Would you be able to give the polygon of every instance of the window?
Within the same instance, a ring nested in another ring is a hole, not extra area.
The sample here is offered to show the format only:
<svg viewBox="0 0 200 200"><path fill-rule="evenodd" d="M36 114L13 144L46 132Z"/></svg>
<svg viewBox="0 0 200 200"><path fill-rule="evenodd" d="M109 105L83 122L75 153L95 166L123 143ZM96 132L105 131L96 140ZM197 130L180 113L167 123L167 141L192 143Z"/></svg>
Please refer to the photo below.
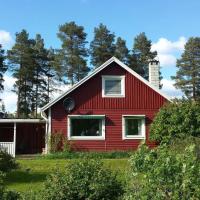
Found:
<svg viewBox="0 0 200 200"><path fill-rule="evenodd" d="M102 76L102 96L105 97L124 97L125 95L124 81L125 77L123 76Z"/></svg>
<svg viewBox="0 0 200 200"><path fill-rule="evenodd" d="M123 139L144 139L145 137L145 116L141 115L123 115L122 120L122 125Z"/></svg>
<svg viewBox="0 0 200 200"><path fill-rule="evenodd" d="M90 139L104 139L105 137L105 116L103 115L69 115L68 118L68 138L71 139Z"/></svg>

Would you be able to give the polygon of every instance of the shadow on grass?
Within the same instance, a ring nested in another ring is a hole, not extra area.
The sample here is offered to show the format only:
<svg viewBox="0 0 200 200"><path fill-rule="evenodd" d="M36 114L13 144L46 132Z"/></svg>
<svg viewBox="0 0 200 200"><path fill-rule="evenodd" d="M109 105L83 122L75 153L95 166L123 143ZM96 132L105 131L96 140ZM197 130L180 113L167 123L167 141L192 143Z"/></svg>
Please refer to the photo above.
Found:
<svg viewBox="0 0 200 200"><path fill-rule="evenodd" d="M15 170L17 171L13 171L7 174L6 179L5 178L6 185L8 185L20 183L30 183L43 182L46 178L48 174L49 173L41 172L30 172L32 171L28 172L29 171Z"/></svg>

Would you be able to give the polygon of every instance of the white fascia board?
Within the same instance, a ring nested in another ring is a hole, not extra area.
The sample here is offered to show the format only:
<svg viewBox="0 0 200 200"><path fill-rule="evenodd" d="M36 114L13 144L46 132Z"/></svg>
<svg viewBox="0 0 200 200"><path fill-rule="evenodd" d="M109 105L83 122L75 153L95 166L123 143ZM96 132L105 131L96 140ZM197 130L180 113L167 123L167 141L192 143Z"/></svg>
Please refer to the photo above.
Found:
<svg viewBox="0 0 200 200"><path fill-rule="evenodd" d="M111 58L99 67L92 72L92 73L85 77L73 86L68 90L58 97L47 104L43 107L42 106L41 110L44 111L50 107L55 103L57 102L71 92L81 85L89 79L95 75L110 64L114 61L114 57Z"/></svg>
<svg viewBox="0 0 200 200"><path fill-rule="evenodd" d="M81 80L73 86L68 90L61 95L50 102L40 109L43 111L44 111L50 107L64 97L77 88L85 82L91 78L105 68L110 64L113 62L115 62L130 73L144 83L155 91L168 100L171 101L169 96L165 95L162 91L151 84L146 80L134 71L119 60L115 57L113 57L111 58L96 69L90 74Z"/></svg>
<svg viewBox="0 0 200 200"><path fill-rule="evenodd" d="M0 119L0 123L45 123L46 121L39 119Z"/></svg>

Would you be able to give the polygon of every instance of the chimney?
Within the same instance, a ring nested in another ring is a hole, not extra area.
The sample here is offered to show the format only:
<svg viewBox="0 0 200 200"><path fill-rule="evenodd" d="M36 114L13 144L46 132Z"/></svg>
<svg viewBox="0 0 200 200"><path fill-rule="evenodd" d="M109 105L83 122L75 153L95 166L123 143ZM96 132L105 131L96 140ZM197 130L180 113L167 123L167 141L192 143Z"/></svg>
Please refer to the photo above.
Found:
<svg viewBox="0 0 200 200"><path fill-rule="evenodd" d="M149 82L154 86L159 89L159 82L160 84L159 77L159 72L160 64L158 60L150 60L149 65Z"/></svg>

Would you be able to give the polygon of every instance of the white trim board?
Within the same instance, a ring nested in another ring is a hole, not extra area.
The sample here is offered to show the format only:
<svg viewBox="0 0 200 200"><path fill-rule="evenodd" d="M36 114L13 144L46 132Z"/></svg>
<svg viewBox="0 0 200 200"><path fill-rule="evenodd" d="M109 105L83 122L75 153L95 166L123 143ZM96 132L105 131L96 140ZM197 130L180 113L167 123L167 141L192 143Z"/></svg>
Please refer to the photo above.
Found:
<svg viewBox="0 0 200 200"><path fill-rule="evenodd" d="M125 96L125 76L120 76L114 75L116 76L110 75L102 75L102 97L105 98L124 98ZM105 94L105 84L106 80L120 80L121 88L121 94Z"/></svg>
<svg viewBox="0 0 200 200"><path fill-rule="evenodd" d="M122 140L127 140L140 139L144 139L142 140L146 139L146 128L145 115L134 115L130 114L132 115L122 115ZM141 135L133 135L127 136L125 130L126 129L125 126L125 119L127 118L133 118L140 119L142 120L141 129Z"/></svg>
<svg viewBox="0 0 200 200"><path fill-rule="evenodd" d="M0 119L0 123L45 123L46 121L39 119Z"/></svg>
<svg viewBox="0 0 200 200"><path fill-rule="evenodd" d="M73 91L88 80L105 68L111 64L111 63L115 62L130 73L141 81L152 89L165 98L170 101L171 101L169 97L162 92L162 91L151 84L146 80L138 74L123 63L115 57L113 57L111 58L96 69L90 74L71 87L71 88L62 94L61 95L50 102L40 109L43 111L44 111L50 107L64 97Z"/></svg>
<svg viewBox="0 0 200 200"><path fill-rule="evenodd" d="M69 140L105 140L105 115L68 115L67 120L67 136ZM100 136L71 136L71 118L76 117L88 117L88 116L96 118L94 117L101 117L102 119L102 135Z"/></svg>

